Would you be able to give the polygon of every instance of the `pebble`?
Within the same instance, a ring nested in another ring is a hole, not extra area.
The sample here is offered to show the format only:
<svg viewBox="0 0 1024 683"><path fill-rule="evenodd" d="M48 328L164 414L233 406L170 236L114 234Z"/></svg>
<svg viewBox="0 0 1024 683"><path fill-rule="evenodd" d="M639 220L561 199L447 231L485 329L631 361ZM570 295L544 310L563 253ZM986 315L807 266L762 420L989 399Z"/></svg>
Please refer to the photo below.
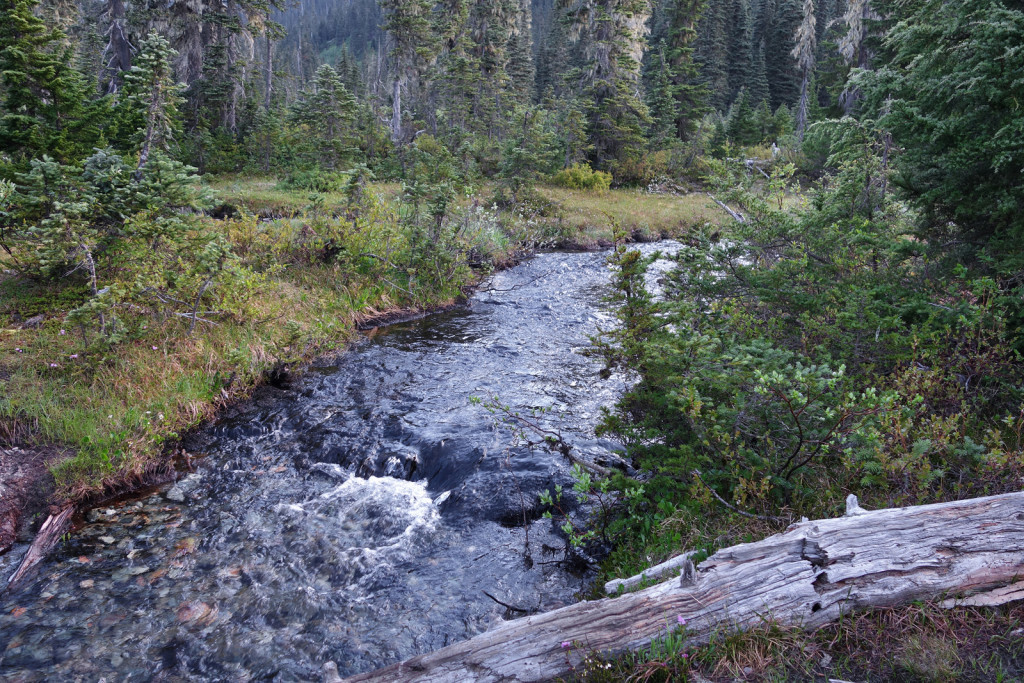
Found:
<svg viewBox="0 0 1024 683"><path fill-rule="evenodd" d="M173 502L185 502L185 492L177 484L168 489L164 494L165 498Z"/></svg>
<svg viewBox="0 0 1024 683"><path fill-rule="evenodd" d="M110 545L115 543L116 539L110 536L102 536L98 539L105 544Z"/></svg>
<svg viewBox="0 0 1024 683"><path fill-rule="evenodd" d="M79 587L85 589L93 588L94 584L94 580L88 579L89 580L84 580L79 583Z"/></svg>

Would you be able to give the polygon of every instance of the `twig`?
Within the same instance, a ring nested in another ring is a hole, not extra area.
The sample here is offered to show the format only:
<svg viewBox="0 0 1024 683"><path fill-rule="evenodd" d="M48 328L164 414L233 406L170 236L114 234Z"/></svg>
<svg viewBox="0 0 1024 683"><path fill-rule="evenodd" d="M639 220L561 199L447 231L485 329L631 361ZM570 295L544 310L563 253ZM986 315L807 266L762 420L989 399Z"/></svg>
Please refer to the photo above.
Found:
<svg viewBox="0 0 1024 683"><path fill-rule="evenodd" d="M512 611L513 611L525 614L530 614L532 610L525 609L511 605L500 600L485 590L482 590L483 594L498 604Z"/></svg>
<svg viewBox="0 0 1024 683"><path fill-rule="evenodd" d="M733 219L742 224L746 223L745 217L740 213L735 211L709 193L707 194L715 203L729 214Z"/></svg>
<svg viewBox="0 0 1024 683"><path fill-rule="evenodd" d="M786 518L768 515L759 515L742 510L731 504L720 496L717 492L704 481L699 470L694 469L692 473L699 482L713 495L716 500L729 509L736 513L748 518L780 524L789 522Z"/></svg>
<svg viewBox="0 0 1024 683"><path fill-rule="evenodd" d="M191 336L194 330L195 324L197 320L197 311L202 297L206 290L212 282L213 278L207 278L199 290L192 308L191 317L192 319L188 331L188 335Z"/></svg>

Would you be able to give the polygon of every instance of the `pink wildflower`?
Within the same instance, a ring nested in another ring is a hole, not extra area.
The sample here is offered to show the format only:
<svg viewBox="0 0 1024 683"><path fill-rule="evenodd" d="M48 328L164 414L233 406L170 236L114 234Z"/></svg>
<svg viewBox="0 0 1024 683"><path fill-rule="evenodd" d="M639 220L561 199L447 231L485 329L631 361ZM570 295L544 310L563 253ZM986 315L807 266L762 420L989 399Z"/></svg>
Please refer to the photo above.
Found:
<svg viewBox="0 0 1024 683"><path fill-rule="evenodd" d="M24 351L20 348L17 348L15 349L17 353L21 353Z"/></svg>
<svg viewBox="0 0 1024 683"><path fill-rule="evenodd" d="M66 333L67 332L63 329L61 329L59 333L61 335L65 335Z"/></svg>
<svg viewBox="0 0 1024 683"><path fill-rule="evenodd" d="M158 350L158 347L156 346L152 346L153 351Z"/></svg>
<svg viewBox="0 0 1024 683"><path fill-rule="evenodd" d="M50 363L50 367L52 368L56 368L59 366L55 363Z"/></svg>
<svg viewBox="0 0 1024 683"><path fill-rule="evenodd" d="M683 625L685 626L687 624L687 620L682 616L680 615L678 616L677 617L677 621L679 625Z"/></svg>
<svg viewBox="0 0 1024 683"><path fill-rule="evenodd" d="M562 649L567 649L572 646L570 641L564 641L560 644Z"/></svg>
<svg viewBox="0 0 1024 683"><path fill-rule="evenodd" d="M76 353L77 354L72 354L68 357L71 359L76 359L78 358L78 354Z"/></svg>

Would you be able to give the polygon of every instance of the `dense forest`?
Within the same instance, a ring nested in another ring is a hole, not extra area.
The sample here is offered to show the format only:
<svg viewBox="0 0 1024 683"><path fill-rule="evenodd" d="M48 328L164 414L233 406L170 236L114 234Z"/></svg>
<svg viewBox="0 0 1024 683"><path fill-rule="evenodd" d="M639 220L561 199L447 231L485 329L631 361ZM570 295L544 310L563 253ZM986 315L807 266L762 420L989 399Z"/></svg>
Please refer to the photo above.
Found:
<svg viewBox="0 0 1024 683"><path fill-rule="evenodd" d="M554 187L592 203L610 239L617 323L594 338L589 353L633 381L631 390L605 413L600 432L622 443L631 471L600 478L579 470L576 497L601 504L596 519L575 519L548 493L548 512L564 524L568 555L604 554L607 575L627 575L653 559L765 533L801 516L833 514L850 491L872 506L915 504L1019 489L1024 464L1024 4L1014 0L566 0L182 0L0 0L0 312L13 330L0 347L0 437L7 443L58 443L75 454L53 465L60 497L82 501L159 470L168 443L246 387L343 341L359 320L385 311L448 306L488 272L534 247L578 244ZM627 225L601 202L617 190L641 193L652 206L664 195L696 197L711 210L668 227ZM629 249L631 239L668 236L682 241L659 298L643 286L651 258ZM241 198L209 190L254 178L289 197L261 213ZM515 411L493 402L513 424Z"/></svg>

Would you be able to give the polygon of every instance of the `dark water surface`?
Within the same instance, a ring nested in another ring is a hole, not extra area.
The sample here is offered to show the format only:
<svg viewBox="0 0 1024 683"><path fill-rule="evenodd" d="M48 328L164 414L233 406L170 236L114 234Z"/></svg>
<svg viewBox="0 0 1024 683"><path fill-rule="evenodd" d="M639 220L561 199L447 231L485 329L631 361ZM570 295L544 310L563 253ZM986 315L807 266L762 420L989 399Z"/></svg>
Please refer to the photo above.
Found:
<svg viewBox="0 0 1024 683"><path fill-rule="evenodd" d="M557 564L564 543L548 520L538 519L530 528L532 564L525 561L521 498L534 509L538 492L556 484L571 487L567 463L558 454L515 447L511 435L469 397L492 397L519 409L544 408L546 425L557 426L584 457L611 463L613 444L592 436L600 405L611 405L622 383L597 379L598 363L577 353L597 327L613 322L600 299L609 276L604 253L544 253L498 276L463 309L382 330L328 364L318 365L288 388L268 388L190 440L189 449L205 455L186 479L139 499L89 511L88 522L44 563L36 579L0 601L0 678L15 680L315 680L324 661L336 661L343 675L364 671L472 636L513 615L483 593L524 609L547 610L573 601L588 580ZM0 581L10 574L19 552L0 558Z"/></svg>

